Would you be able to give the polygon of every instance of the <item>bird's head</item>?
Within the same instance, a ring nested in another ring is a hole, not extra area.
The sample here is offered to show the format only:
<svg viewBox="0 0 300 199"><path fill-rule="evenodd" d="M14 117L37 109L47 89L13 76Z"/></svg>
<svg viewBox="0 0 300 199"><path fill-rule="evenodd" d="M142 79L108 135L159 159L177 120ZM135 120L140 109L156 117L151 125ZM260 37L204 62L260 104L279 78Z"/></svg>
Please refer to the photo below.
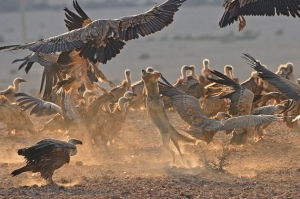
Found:
<svg viewBox="0 0 300 199"><path fill-rule="evenodd" d="M203 62L203 66L208 67L209 65L209 59L204 59Z"/></svg>
<svg viewBox="0 0 300 199"><path fill-rule="evenodd" d="M153 72L154 72L154 71L153 67L150 66L146 68L146 72L150 73Z"/></svg>
<svg viewBox="0 0 300 199"><path fill-rule="evenodd" d="M125 75L128 76L130 75L130 70L128 69L125 70Z"/></svg>
<svg viewBox="0 0 300 199"><path fill-rule="evenodd" d="M75 145L77 144L81 144L82 146L82 141L79 140L74 138L70 138L67 142Z"/></svg>
<svg viewBox="0 0 300 199"><path fill-rule="evenodd" d="M15 78L14 83L20 84L19 83L25 82L27 81L22 78L18 77L19 78Z"/></svg>

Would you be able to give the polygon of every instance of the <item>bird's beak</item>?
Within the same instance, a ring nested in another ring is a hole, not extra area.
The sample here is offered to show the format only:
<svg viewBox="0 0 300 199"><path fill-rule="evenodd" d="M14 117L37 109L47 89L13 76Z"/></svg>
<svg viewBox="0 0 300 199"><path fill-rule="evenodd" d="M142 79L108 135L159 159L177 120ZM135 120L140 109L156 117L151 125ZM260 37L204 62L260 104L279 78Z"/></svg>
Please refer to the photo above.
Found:
<svg viewBox="0 0 300 199"><path fill-rule="evenodd" d="M22 79L21 82L26 82L26 80Z"/></svg>

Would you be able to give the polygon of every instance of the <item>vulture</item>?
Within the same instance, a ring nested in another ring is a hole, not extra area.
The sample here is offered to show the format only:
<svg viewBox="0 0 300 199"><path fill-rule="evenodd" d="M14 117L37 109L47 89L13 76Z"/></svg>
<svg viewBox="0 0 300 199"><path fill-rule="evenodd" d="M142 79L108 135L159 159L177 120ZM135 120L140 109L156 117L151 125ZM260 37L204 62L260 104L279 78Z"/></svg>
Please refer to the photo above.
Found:
<svg viewBox="0 0 300 199"><path fill-rule="evenodd" d="M210 63L209 59L204 59L203 62L203 67L201 71L201 75L199 77L199 82L205 86L209 85L211 83L213 83L206 78L214 78L214 76L208 71L212 69L210 67Z"/></svg>
<svg viewBox="0 0 300 199"><path fill-rule="evenodd" d="M190 65L191 75L190 73L187 77L187 80L189 87L187 91L187 93L188 93L195 97L199 99L202 97L204 97L204 85L199 82L199 78L196 74L195 71L196 67L194 65Z"/></svg>
<svg viewBox="0 0 300 199"><path fill-rule="evenodd" d="M238 84L239 82L239 78L234 76L233 70L233 66L229 65L225 65L224 68L224 74L231 79L237 82Z"/></svg>
<svg viewBox="0 0 300 199"><path fill-rule="evenodd" d="M131 88L131 81L132 83L131 77L131 73L129 69L126 69L124 72L125 78L122 82L121 84L114 88L109 91L109 93L111 93L114 97L113 101L115 102L113 103L117 103L119 98L123 96L126 92L127 90L128 92Z"/></svg>
<svg viewBox="0 0 300 199"><path fill-rule="evenodd" d="M105 103L113 99L113 95L106 93L97 97L89 106L81 110L75 105L74 95L70 92L62 92L62 98L61 107L51 102L45 101L41 99L34 97L24 93L16 93L17 101L18 105L22 107L24 111L31 108L30 114L36 114L37 116L42 115L42 111L49 110L53 113L59 113L63 117L66 129L70 129L75 123L77 128L79 128L84 131L89 131L89 127L97 113L99 108Z"/></svg>
<svg viewBox="0 0 300 199"><path fill-rule="evenodd" d="M257 72L255 71L254 70L251 74L250 78L249 78L240 84L245 88L246 88L251 91L254 95L261 95L261 94L263 90L262 82L261 81L259 77Z"/></svg>
<svg viewBox="0 0 300 199"><path fill-rule="evenodd" d="M222 28L227 26L233 23L239 19L239 31L242 31L246 25L246 21L243 16L271 16L280 15L296 17L300 17L300 0L224 0L223 7L226 9L218 25Z"/></svg>
<svg viewBox="0 0 300 199"><path fill-rule="evenodd" d="M10 102L14 102L14 95L19 92L20 88L20 83L25 82L27 81L19 77L18 77L14 79L13 84L14 85L9 85L7 89L3 90L0 91L0 95L4 95Z"/></svg>
<svg viewBox="0 0 300 199"><path fill-rule="evenodd" d="M4 46L0 47L0 50L6 49L10 50L27 49L34 52L41 53L46 53L46 54L58 52L65 52L76 49L80 56L94 63L99 62L105 64L109 60L116 56L124 46L126 41L137 39L141 36L144 37L159 31L171 24L173 21L174 15L179 9L179 7L187 0L167 0L160 5L156 5L152 8L144 13L123 17L116 19L99 19L92 21L88 17L82 18L82 23L73 23L73 18L78 18L70 14L65 8L67 18L66 23L67 27L74 30L62 34L45 39L42 39L29 43L17 45ZM74 4L78 4L76 0L74 0Z"/></svg>
<svg viewBox="0 0 300 199"><path fill-rule="evenodd" d="M16 136L19 131L24 131L28 132L33 135L37 133L37 132L33 123L30 118L26 112L22 111L22 109L14 103L10 103L8 99L4 96L0 94L0 122L3 122L7 127L8 131L8 135L10 135L14 132Z"/></svg>
<svg viewBox="0 0 300 199"><path fill-rule="evenodd" d="M247 54L243 54L242 58L244 58L251 67L258 72L258 76L272 85L277 88L280 92L284 93L287 97L293 99L297 101L300 101L300 85L285 78L279 76L274 73L261 65L261 63L253 58L251 55Z"/></svg>
<svg viewBox="0 0 300 199"><path fill-rule="evenodd" d="M118 133L121 129L126 120L128 110L127 109L129 103L131 103L132 99L136 97L136 94L132 93L131 91L127 91L122 97L118 99L117 105L110 111L112 112L102 111L98 111L97 115L96 115L94 120L90 123L91 135L91 136L95 143L99 142L105 145L107 145L109 141L110 145L112 145L114 139Z"/></svg>
<svg viewBox="0 0 300 199"><path fill-rule="evenodd" d="M276 119L276 117L272 115L244 115L227 119L220 121L219 120L207 117L203 112L199 104L198 99L172 86L162 75L161 78L165 82L159 82L159 90L161 94L170 97L178 113L182 119L190 125L190 128L186 132L198 139L202 140L208 143L210 143L213 137L217 131L232 129L237 128L242 128L255 126L263 123L270 122Z"/></svg>
<svg viewBox="0 0 300 199"><path fill-rule="evenodd" d="M183 65L181 68L181 75L173 85L177 88L185 92L187 92L187 91L189 87L187 76L187 71L192 69L191 66L187 65Z"/></svg>
<svg viewBox="0 0 300 199"><path fill-rule="evenodd" d="M217 71L212 71L210 72L219 78L217 79L208 79L215 82L216 83L225 85L230 86L234 90L228 94L221 97L221 99L224 98L229 98L231 101L228 111L230 115L235 116L249 115L251 114L253 99L254 99L254 95L251 91L246 88L245 88L236 82L225 75ZM234 129L233 136L230 142L232 144L243 144L247 139L248 132L250 131L250 128L242 128L238 129Z"/></svg>
<svg viewBox="0 0 300 199"><path fill-rule="evenodd" d="M43 99L48 100L52 93L56 92L56 88L52 86L54 86L66 79L75 79L71 82L68 82L69 88L73 88L74 91L84 85L84 88L90 90L94 90L98 88L103 89L97 84L94 83L99 81L98 80L110 83L110 87L115 86L113 82L107 79L100 69L97 67L99 63L93 63L86 59L79 56L79 52L76 50L71 50L61 53L53 53L49 54L38 52L34 52L21 59L17 59L13 61L13 63L23 61L19 68L20 71L25 65L25 72L28 73L34 63L38 63L44 67L41 83L40 90L40 94L44 88ZM67 29L71 31L75 29L84 27L92 21L80 7L77 2L78 1L73 1L73 5L75 9L78 14L71 11L66 8L64 9L65 13L67 19L65 20Z"/></svg>
<svg viewBox="0 0 300 199"><path fill-rule="evenodd" d="M24 172L31 172L33 173L40 172L42 178L46 180L48 184L54 184L52 178L53 174L55 170L60 168L65 164L70 162L70 156L77 155L77 151L76 144L82 144L82 141L72 138L67 141L67 142L49 138L42 140L34 145L30 147L18 149L18 155L24 156L26 160L26 164L25 166L15 170L11 173L12 177L18 175Z"/></svg>
<svg viewBox="0 0 300 199"><path fill-rule="evenodd" d="M294 68L294 67L293 63L289 62L287 64L283 64L279 66L277 71L274 73L276 74L287 79L291 80L292 82L296 82L296 80L293 74Z"/></svg>

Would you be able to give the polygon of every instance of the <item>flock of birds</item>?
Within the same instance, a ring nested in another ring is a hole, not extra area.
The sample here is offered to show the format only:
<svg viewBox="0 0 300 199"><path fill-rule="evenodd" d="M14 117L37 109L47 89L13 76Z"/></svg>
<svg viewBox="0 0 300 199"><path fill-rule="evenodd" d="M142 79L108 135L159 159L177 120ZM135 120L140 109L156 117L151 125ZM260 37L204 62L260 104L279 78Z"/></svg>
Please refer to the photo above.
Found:
<svg viewBox="0 0 300 199"><path fill-rule="evenodd" d="M163 75L151 67L143 71L141 80L133 84L129 69L124 71L125 78L120 85L116 85L105 76L98 67L100 63L104 64L108 61L117 56L124 47L127 41L158 32L172 23L174 15L186 0L168 0L144 13L111 20L91 20L81 8L76 0L73 0L74 12L65 8L65 24L68 31L60 35L25 44L2 46L0 50L12 50L27 49L33 52L22 59L17 59L12 62L22 62L18 70L24 68L27 74L30 70L33 64L37 63L44 67L40 88L41 98L35 97L25 93L20 93L20 84L27 81L21 78L16 78L11 86L0 92L0 122L5 123L8 129L8 133L17 135L22 130L34 135L41 132L62 129L70 132L79 131L83 139L97 146L107 146L113 144L115 137L121 129L129 110L146 110L149 114L151 107L151 100L155 99L164 109L155 116L150 113L151 119L160 131L164 146L172 155L175 163L175 153L169 148L169 141L172 140L181 155L178 140L193 142L200 140L210 143L217 132L222 131L232 135L231 144L240 145L245 143L250 136L258 140L263 138L266 129L272 122L280 119L290 128L297 128L300 110L300 81L296 80L293 74L294 67L292 63L280 65L278 71L274 73L268 70L266 66L247 53L242 56L255 71L251 75L246 81L242 82L235 76L233 66L226 65L223 73L213 70L208 59L204 59L201 75L197 76L194 65L184 65L181 69L181 75L174 84L170 84ZM83 144L79 139L71 138L67 142L49 138L42 140L33 146L17 150L18 154L24 156L26 160L26 166L15 170L10 174L14 176L24 172L40 172L42 177L49 183L53 183L52 178L54 171L70 161L70 156L77 154L76 144ZM239 31L243 30L246 24L244 16L249 15L264 15L269 16L280 15L300 17L300 0L225 0L224 4L225 12L219 24L221 28L231 24L239 19ZM166 109L174 109L190 127L184 131L192 137L187 138L177 132L168 119L165 113ZM30 117L33 113L37 118L46 115L54 115L40 130L36 129ZM107 90L98 85L99 81L108 82L113 89ZM153 83L147 82L147 89L144 82L149 81L149 77L154 76ZM156 90L160 95L152 95ZM171 133L167 128L173 129ZM173 132L178 133L174 137ZM168 127L164 128L166 122Z"/></svg>

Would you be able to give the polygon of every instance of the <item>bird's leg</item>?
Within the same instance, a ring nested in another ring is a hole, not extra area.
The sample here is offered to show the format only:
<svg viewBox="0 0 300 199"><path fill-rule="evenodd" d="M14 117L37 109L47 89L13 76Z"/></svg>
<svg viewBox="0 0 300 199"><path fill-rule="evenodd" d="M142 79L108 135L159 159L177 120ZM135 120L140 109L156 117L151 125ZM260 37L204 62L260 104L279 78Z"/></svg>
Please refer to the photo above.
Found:
<svg viewBox="0 0 300 199"><path fill-rule="evenodd" d="M239 24L239 31L242 31L246 25L246 21L244 17L241 15L238 16Z"/></svg>

